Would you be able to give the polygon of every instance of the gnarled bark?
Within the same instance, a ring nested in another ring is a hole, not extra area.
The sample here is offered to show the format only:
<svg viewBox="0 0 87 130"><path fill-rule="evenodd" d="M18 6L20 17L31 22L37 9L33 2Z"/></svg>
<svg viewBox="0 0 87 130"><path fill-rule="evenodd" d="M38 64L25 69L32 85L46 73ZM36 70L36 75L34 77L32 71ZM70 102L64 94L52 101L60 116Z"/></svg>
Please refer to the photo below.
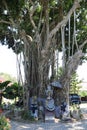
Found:
<svg viewBox="0 0 87 130"><path fill-rule="evenodd" d="M72 57L70 57L66 64L65 71L64 70L63 74L60 79L60 83L62 84L63 89L59 91L60 90L55 90L55 98L56 96L55 101L57 105L58 105L62 103L64 101L69 102L69 90L70 80L72 75L76 70L81 61L81 59L84 55L82 52L82 50L78 50Z"/></svg>

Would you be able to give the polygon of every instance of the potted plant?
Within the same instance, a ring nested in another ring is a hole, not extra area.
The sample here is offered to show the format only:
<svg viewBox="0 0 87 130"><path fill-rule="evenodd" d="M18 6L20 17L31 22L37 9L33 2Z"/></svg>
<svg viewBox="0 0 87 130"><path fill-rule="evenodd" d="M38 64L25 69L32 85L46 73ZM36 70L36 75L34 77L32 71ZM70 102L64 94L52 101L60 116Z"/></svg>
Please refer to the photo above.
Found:
<svg viewBox="0 0 87 130"><path fill-rule="evenodd" d="M10 130L11 129L10 120L4 116L2 115L0 115L0 130Z"/></svg>

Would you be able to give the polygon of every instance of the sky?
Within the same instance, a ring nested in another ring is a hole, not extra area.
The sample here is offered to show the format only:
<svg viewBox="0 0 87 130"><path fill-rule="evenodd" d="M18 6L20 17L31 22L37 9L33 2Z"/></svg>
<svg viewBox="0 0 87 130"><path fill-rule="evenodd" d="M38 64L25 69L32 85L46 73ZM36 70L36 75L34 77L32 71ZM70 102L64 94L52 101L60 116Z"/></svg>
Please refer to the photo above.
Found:
<svg viewBox="0 0 87 130"><path fill-rule="evenodd" d="M16 57L15 53L13 53L12 49L8 49L7 46L4 46L0 45L0 74L1 72L9 74L13 77L16 77L17 79L17 75L16 62Z"/></svg>
<svg viewBox="0 0 87 130"><path fill-rule="evenodd" d="M0 74L1 72L9 74L13 77L16 77L17 79L17 70L16 61L16 57L15 53L13 53L12 49L8 49L7 46L4 46L0 45ZM87 62L85 63L82 64L84 65L80 65L77 70L77 73L79 77L79 80L83 80L83 81L87 82Z"/></svg>
<svg viewBox="0 0 87 130"><path fill-rule="evenodd" d="M84 80L82 81L87 82L87 62L84 63L78 67L77 72L78 75L80 80Z"/></svg>

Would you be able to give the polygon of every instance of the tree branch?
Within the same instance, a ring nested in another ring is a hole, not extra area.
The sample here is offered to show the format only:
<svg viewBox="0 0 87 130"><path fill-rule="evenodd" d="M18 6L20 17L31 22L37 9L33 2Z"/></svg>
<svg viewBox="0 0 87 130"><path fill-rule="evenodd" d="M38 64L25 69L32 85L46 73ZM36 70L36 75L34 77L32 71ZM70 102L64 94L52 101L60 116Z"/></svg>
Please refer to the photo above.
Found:
<svg viewBox="0 0 87 130"><path fill-rule="evenodd" d="M51 41L53 36L58 32L61 27L66 25L69 19L75 10L80 7L80 5L78 1L79 0L75 0L75 1L72 7L64 19L56 25L54 29L50 32L49 37L47 40L45 45L46 45L42 51L41 54L42 52L42 56L44 51L44 57L46 55L50 46Z"/></svg>
<svg viewBox="0 0 87 130"><path fill-rule="evenodd" d="M8 6L5 0L3 0L3 3L7 11L10 13ZM11 14L9 19L11 23L11 25L15 25L16 28L16 26L14 20L13 21Z"/></svg>
<svg viewBox="0 0 87 130"><path fill-rule="evenodd" d="M79 46L79 50L81 50L85 45L86 43L87 45L87 39L83 42L84 43Z"/></svg>
<svg viewBox="0 0 87 130"><path fill-rule="evenodd" d="M32 9L31 10L28 8L27 7L30 18L31 23L35 30L37 29L37 28L33 19L33 15L37 7L32 1L33 0L30 0L30 2L32 5Z"/></svg>
<svg viewBox="0 0 87 130"><path fill-rule="evenodd" d="M46 25L47 31L46 29L47 40L49 37L49 2L47 0L46 4L48 5L45 5L46 10L45 11L46 18L45 19Z"/></svg>
<svg viewBox="0 0 87 130"><path fill-rule="evenodd" d="M80 6L79 2L76 0L73 5L72 7L65 18L60 22L57 24L55 28L51 31L49 35L49 39L52 38L53 35L59 30L61 26L65 26L69 19L69 18L77 8L81 7Z"/></svg>
<svg viewBox="0 0 87 130"><path fill-rule="evenodd" d="M70 17L76 9L80 7L80 5L78 1L79 0L75 0L75 1L72 7L68 13L66 17L64 17L64 19L56 25L54 29L50 32L49 37L46 42L46 46L45 47L46 53L50 45L51 41L51 37L52 39L53 35L57 34L55 33L58 32L61 27L66 25Z"/></svg>
<svg viewBox="0 0 87 130"><path fill-rule="evenodd" d="M1 19L0 23L4 23L10 25L12 25L12 23L8 21L2 20Z"/></svg>

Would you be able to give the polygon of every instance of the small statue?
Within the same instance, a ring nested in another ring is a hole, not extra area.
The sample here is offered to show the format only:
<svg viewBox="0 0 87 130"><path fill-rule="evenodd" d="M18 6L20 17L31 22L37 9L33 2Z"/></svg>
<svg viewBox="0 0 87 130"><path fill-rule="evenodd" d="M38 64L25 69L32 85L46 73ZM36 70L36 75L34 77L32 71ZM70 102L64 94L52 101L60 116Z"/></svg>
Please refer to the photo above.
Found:
<svg viewBox="0 0 87 130"><path fill-rule="evenodd" d="M32 116L34 116L36 118L38 114L37 109L38 111L37 102L37 97L35 96L33 96L31 102L31 110L32 114L31 112Z"/></svg>
<svg viewBox="0 0 87 130"><path fill-rule="evenodd" d="M46 93L47 99L52 99L53 93L53 89L52 91L51 86L47 86L47 87Z"/></svg>
<svg viewBox="0 0 87 130"><path fill-rule="evenodd" d="M46 94L47 98L46 97L46 102L45 106L47 110L52 111L55 109L54 100L52 97L53 95L53 91L51 87L52 86L47 86Z"/></svg>

